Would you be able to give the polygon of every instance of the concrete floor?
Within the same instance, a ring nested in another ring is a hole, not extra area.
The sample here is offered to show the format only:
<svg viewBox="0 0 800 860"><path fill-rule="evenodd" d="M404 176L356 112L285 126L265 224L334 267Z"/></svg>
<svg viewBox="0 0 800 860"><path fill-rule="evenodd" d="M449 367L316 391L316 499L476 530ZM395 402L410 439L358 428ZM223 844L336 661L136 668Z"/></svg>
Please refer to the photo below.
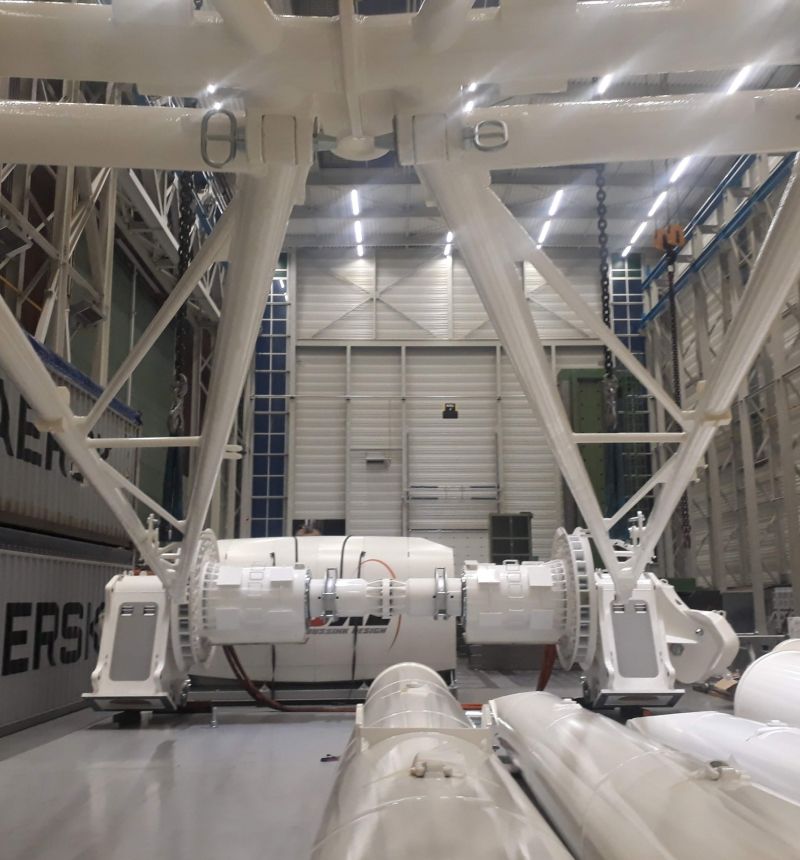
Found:
<svg viewBox="0 0 800 860"><path fill-rule="evenodd" d="M208 715L156 719L142 729L118 729L108 717L86 710L0 739L0 859L5 860L270 860L306 860L338 768L335 762L322 763L321 757L341 754L352 729L351 715L293 715L229 708L218 711L218 726L212 729ZM462 668L459 677L461 702L481 702L502 695L534 688L536 672L503 673ZM563 696L579 695L577 675L555 672L549 690ZM687 708L725 707L721 701L691 693Z"/></svg>

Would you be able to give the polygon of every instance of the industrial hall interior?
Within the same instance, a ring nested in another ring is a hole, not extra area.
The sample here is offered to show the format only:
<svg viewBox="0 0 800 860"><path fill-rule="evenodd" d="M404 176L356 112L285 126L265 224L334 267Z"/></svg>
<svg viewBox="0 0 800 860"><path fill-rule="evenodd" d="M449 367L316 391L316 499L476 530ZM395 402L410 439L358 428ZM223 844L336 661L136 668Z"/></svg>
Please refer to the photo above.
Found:
<svg viewBox="0 0 800 860"><path fill-rule="evenodd" d="M0 0L0 860L800 860L800 0Z"/></svg>

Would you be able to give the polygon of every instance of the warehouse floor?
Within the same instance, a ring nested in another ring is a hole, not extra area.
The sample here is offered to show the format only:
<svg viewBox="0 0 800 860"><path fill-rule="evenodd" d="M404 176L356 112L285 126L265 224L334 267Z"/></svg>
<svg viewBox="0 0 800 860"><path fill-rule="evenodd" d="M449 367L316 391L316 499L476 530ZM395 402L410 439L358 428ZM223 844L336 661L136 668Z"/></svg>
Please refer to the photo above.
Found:
<svg viewBox="0 0 800 860"><path fill-rule="evenodd" d="M152 720L144 729L119 729L104 715L85 710L0 739L0 856L5 860L221 860L250 860L265 858L306 859L337 771L336 761L322 762L323 757L342 753L352 727L351 715L290 715L243 709L218 709L215 729L207 715ZM460 700L477 702L534 687L536 672L499 673L464 669L460 671ZM577 676L555 672L550 689L564 696L578 694ZM690 709L725 706L721 701L691 693Z"/></svg>

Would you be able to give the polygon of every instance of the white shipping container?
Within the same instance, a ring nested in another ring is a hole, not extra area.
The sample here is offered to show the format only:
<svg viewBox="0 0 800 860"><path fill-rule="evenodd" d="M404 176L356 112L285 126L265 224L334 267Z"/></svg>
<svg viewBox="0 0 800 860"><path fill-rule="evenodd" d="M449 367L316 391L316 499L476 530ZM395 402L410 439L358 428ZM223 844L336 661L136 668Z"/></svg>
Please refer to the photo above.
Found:
<svg viewBox="0 0 800 860"><path fill-rule="evenodd" d="M33 422L33 416L20 392L0 370L0 524L33 528L78 539L100 540L107 543L128 544L126 534L94 489L77 473L51 434L38 431ZM58 383L69 389L71 407L76 414L87 414L99 389L88 378L36 343L36 348ZM99 421L93 433L100 437L130 437L138 435L139 421L138 414L116 403ZM112 449L101 453L109 463L132 481L136 472L136 452L131 449Z"/></svg>
<svg viewBox="0 0 800 860"><path fill-rule="evenodd" d="M110 578L123 570L122 563L42 554L20 550L0 548L0 641L2 648L0 667L0 735L78 707L81 703L81 694L90 690L90 675L96 663L105 585Z"/></svg>

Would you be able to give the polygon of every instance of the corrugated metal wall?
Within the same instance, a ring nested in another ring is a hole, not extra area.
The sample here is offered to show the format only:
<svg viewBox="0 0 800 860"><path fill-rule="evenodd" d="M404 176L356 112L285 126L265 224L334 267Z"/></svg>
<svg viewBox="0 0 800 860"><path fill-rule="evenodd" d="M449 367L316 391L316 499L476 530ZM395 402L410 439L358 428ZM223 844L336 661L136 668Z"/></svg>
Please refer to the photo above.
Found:
<svg viewBox="0 0 800 860"><path fill-rule="evenodd" d="M104 561L56 556L0 547L0 640L2 644L2 663L0 667L0 735L79 705L81 694L90 690L90 675L96 661L105 584L115 574L122 571L121 565Z"/></svg>
<svg viewBox="0 0 800 860"><path fill-rule="evenodd" d="M33 424L33 416L17 388L0 373L0 520L0 524L40 528L46 531L82 538L118 543L128 543L125 532L94 490L84 481L77 480L69 462L50 434L40 432ZM138 425L109 409L95 428L95 435L102 437L129 437L138 434ZM55 374L58 382L69 389L72 409L78 414L88 414L93 398L72 381ZM130 479L134 478L136 467L136 454L134 450L114 449L108 452L108 462Z"/></svg>
<svg viewBox="0 0 800 860"><path fill-rule="evenodd" d="M490 512L532 511L536 553L547 555L554 531L562 523L561 478L511 367L499 347L480 300L460 258L446 258L432 249L381 249L360 259L347 251L302 251L296 258L296 355L293 390L291 519L344 519L352 534L416 534L462 547L467 556L484 545ZM525 266L524 288L544 341L556 350L552 368L598 367L601 353L533 268ZM580 289L591 305L598 307L597 285L588 276ZM457 403L458 420L442 419L444 403Z"/></svg>

